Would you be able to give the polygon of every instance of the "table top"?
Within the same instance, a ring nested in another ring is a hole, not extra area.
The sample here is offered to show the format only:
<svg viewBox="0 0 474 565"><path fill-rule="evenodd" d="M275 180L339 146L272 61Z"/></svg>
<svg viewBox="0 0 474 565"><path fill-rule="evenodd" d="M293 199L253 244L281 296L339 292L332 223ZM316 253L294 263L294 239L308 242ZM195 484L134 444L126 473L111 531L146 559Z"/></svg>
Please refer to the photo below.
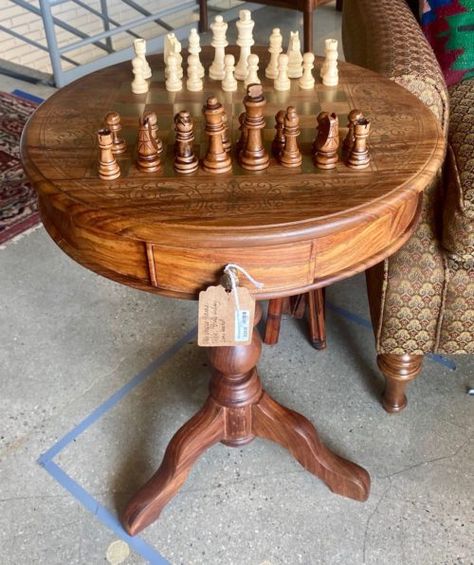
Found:
<svg viewBox="0 0 474 565"><path fill-rule="evenodd" d="M207 142L203 127L202 106L208 96L216 95L226 109L233 144L239 138L238 117L243 108L244 87L240 81L237 93L224 93L219 82L206 78L203 92L166 92L161 55L148 57L153 71L149 93L132 95L130 61L93 73L60 90L36 110L22 137L22 157L26 172L37 190L44 224L55 241L78 262L105 276L145 290L183 297L194 297L204 287L213 283L225 264L236 261L265 283L259 297L283 296L324 285L368 267L394 251L411 235L419 208L419 193L428 185L441 165L446 143L434 116L421 102L402 87L367 70L339 62L339 86L325 88L318 79L314 89L303 91L293 79L290 92L276 92L268 79L262 79L266 99L264 143L268 151L274 134L274 113L293 104L301 119L301 134L298 139L303 156L302 168L288 170L272 159L268 170L257 173L240 168L234 151L232 173L217 176L200 170L192 175L179 175L173 171L173 115L180 110L189 110L194 117L196 151L203 158ZM370 151L372 164L363 171L352 170L340 161L334 171L322 171L313 166L310 146L315 135L316 117L320 111L335 112L339 117L341 139L345 135L348 111L358 107L371 121ZM122 173L117 180L105 181L98 178L96 134L109 110L119 112L128 149L118 160ZM161 155L162 169L157 173L140 172L135 166L138 117L145 110L156 111L165 152ZM261 78L269 56L265 50L259 48ZM203 49L202 59L207 69L212 58L211 50ZM316 58L316 77L322 60Z"/></svg>

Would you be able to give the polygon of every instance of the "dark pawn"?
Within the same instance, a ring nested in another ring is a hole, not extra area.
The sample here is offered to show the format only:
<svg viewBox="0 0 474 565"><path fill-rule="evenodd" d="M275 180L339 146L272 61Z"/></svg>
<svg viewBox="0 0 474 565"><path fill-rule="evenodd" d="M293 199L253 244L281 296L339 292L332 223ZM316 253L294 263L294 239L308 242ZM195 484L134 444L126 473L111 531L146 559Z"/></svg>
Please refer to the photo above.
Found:
<svg viewBox="0 0 474 565"><path fill-rule="evenodd" d="M158 154L157 145L152 133L151 125L145 115L139 119L139 126L137 148L137 166L141 171L148 172L155 172L159 170L161 166L160 159Z"/></svg>
<svg viewBox="0 0 474 565"><path fill-rule="evenodd" d="M113 142L113 136L109 129L103 128L97 132L97 137L99 149L99 154L98 173L100 178L104 180L111 180L120 177L120 168L112 152Z"/></svg>
<svg viewBox="0 0 474 565"><path fill-rule="evenodd" d="M242 112L239 116L239 130L241 133L236 145L236 151L238 155L240 152L246 145L248 134L248 132L245 126L245 112Z"/></svg>
<svg viewBox="0 0 474 565"><path fill-rule="evenodd" d="M300 134L299 123L299 118L294 107L288 106L284 119L284 130L283 130L285 141L284 147L280 154L279 159L280 164L286 167L299 167L302 163L302 156L297 143L297 138Z"/></svg>
<svg viewBox="0 0 474 565"><path fill-rule="evenodd" d="M232 167L232 162L229 154L225 151L223 143L224 126L223 119L224 110L222 104L219 103L216 97L209 97L206 104L203 108L205 123L205 131L209 138L209 144L207 152L202 162L203 168L206 172L213 173L226 173L231 171Z"/></svg>
<svg viewBox="0 0 474 565"><path fill-rule="evenodd" d="M272 154L277 158L281 152L284 148L285 144L285 137L283 132L284 128L284 123L286 111L280 110L275 116L275 128L276 132L272 144Z"/></svg>
<svg viewBox="0 0 474 565"><path fill-rule="evenodd" d="M257 171L266 169L269 165L269 156L263 145L262 138L262 130L265 126L264 113L264 109L266 101L263 95L263 88L261 84L250 84L247 88L247 94L244 99L244 103L246 110L246 114L244 126L248 131L246 143L239 155L240 164L245 170Z"/></svg>
<svg viewBox="0 0 474 565"><path fill-rule="evenodd" d="M337 152L339 145L338 119L335 113L330 114L326 112L321 112L318 116L318 135L313 145L314 155L314 164L319 168L325 170L334 169L338 160L338 156Z"/></svg>
<svg viewBox="0 0 474 565"><path fill-rule="evenodd" d="M353 148L355 141L355 125L359 119L363 118L363 114L359 110L355 109L349 113L348 118L348 131L343 142L342 151L342 157L345 162L350 154Z"/></svg>
<svg viewBox="0 0 474 565"><path fill-rule="evenodd" d="M175 153L174 168L178 173L187 174L195 172L198 168L199 165L198 160L193 151L193 144L194 140L193 129L193 122L190 113L186 111L180 111L175 115L174 120L176 136L175 147Z"/></svg>
<svg viewBox="0 0 474 565"><path fill-rule="evenodd" d="M368 167L370 162L370 157L368 149L368 138L370 131L370 121L363 117L356 122L354 130L355 141L351 152L347 161L348 166L353 169L363 169Z"/></svg>
<svg viewBox="0 0 474 565"><path fill-rule="evenodd" d="M162 141L158 136L159 127L158 126L158 121L156 113L152 111L148 111L144 113L144 117L148 122L150 126L152 136L156 143L157 147L158 154L161 154L163 150L163 145Z"/></svg>
<svg viewBox="0 0 474 565"><path fill-rule="evenodd" d="M120 115L116 112L108 112L104 118L105 126L111 132L112 136L112 152L115 154L121 154L125 152L127 148L125 140L119 136L119 132L123 129L120 122Z"/></svg>

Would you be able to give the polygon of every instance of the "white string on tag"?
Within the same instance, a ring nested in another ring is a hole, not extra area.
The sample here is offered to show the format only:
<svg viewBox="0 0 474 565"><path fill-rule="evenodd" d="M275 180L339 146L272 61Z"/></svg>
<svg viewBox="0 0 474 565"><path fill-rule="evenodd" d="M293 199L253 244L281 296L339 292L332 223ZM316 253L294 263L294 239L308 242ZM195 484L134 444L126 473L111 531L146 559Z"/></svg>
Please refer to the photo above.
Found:
<svg viewBox="0 0 474 565"><path fill-rule="evenodd" d="M257 288L261 288L265 285L262 283L257 281L243 268L236 264L231 264L226 265L224 269L224 273L228 275L230 280L231 285L237 311L239 311L240 307L237 288L238 284L238 278L235 271L239 271Z"/></svg>

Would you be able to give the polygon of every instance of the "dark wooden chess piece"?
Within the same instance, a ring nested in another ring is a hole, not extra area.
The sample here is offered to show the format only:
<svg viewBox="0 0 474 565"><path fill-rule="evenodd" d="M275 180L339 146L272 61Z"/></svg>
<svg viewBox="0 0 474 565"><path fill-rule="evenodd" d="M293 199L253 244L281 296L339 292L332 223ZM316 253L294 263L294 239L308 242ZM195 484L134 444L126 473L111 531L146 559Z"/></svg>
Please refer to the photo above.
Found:
<svg viewBox="0 0 474 565"><path fill-rule="evenodd" d="M347 161L347 166L353 169L363 169L368 167L370 162L370 157L368 149L368 138L370 131L370 121L363 117L356 122L354 130L355 142Z"/></svg>
<svg viewBox="0 0 474 565"><path fill-rule="evenodd" d="M203 107L203 111L205 119L205 131L209 138L209 144L207 152L202 162L203 168L206 172L215 173L226 173L231 171L232 163L230 155L225 151L223 143L224 126L223 119L224 110L222 104L219 103L216 97L208 97L207 104Z"/></svg>
<svg viewBox="0 0 474 565"><path fill-rule="evenodd" d="M345 162L350 154L354 145L355 141L355 125L359 119L363 118L363 114L359 110L355 109L349 113L348 118L348 131L344 139L342 149L342 157Z"/></svg>
<svg viewBox="0 0 474 565"><path fill-rule="evenodd" d="M97 132L97 137L99 149L99 154L98 173L100 178L104 180L111 180L120 177L120 168L113 154L112 148L113 146L113 136L109 129L103 128Z"/></svg>
<svg viewBox="0 0 474 565"><path fill-rule="evenodd" d="M158 133L159 129L157 115L154 111L148 111L144 113L144 118L148 121L151 131L152 136L156 143L157 147L158 154L161 154L163 150L163 145L162 140L158 137Z"/></svg>
<svg viewBox="0 0 474 565"><path fill-rule="evenodd" d="M105 127L111 132L112 136L112 154L121 154L125 152L127 148L125 140L119 136L119 132L121 131L122 127L120 121L120 115L116 112L112 111L112 112L107 113L104 119Z"/></svg>
<svg viewBox="0 0 474 565"><path fill-rule="evenodd" d="M222 115L224 128L224 132L222 137L223 141L223 146L226 152L229 153L231 152L232 146L229 131L228 118L226 112L224 111Z"/></svg>
<svg viewBox="0 0 474 565"><path fill-rule="evenodd" d="M174 169L180 173L187 174L195 172L198 168L199 164L198 159L194 153L193 148L194 137L193 130L193 122L190 113L186 111L180 111L175 115L174 120L176 136L175 147L175 152Z"/></svg>
<svg viewBox="0 0 474 565"><path fill-rule="evenodd" d="M246 144L242 149L239 155L239 161L241 166L246 170L257 171L266 169L269 165L269 156L263 145L262 136L262 130L265 126L264 113L264 109L266 101L263 95L263 88L261 84L250 84L247 88L247 94L243 101L246 109L244 126L248 131Z"/></svg>
<svg viewBox="0 0 474 565"><path fill-rule="evenodd" d="M275 136L272 142L272 153L275 157L279 156L285 145L284 125L285 115L286 114L285 110L279 110L275 116L275 129L276 131Z"/></svg>
<svg viewBox="0 0 474 565"><path fill-rule="evenodd" d="M236 150L238 156L240 152L244 147L245 147L247 142L248 132L247 128L245 126L245 112L242 112L239 116L239 127L240 135L239 139L236 144Z"/></svg>
<svg viewBox="0 0 474 565"><path fill-rule="evenodd" d="M297 143L297 138L300 134L299 123L299 118L294 107L290 105L287 109L284 119L284 129L283 131L285 139L285 145L279 156L279 161L281 165L291 168L301 166L302 162L302 156Z"/></svg>
<svg viewBox="0 0 474 565"><path fill-rule="evenodd" d="M321 112L318 116L318 134L313 145L314 156L314 164L319 168L325 170L334 169L338 160L337 152L339 145L338 116L334 113L330 114L326 112Z"/></svg>
<svg viewBox="0 0 474 565"><path fill-rule="evenodd" d="M152 134L151 126L145 114L139 120L139 126L137 148L137 166L139 170L146 172L155 172L160 169L161 165L156 142Z"/></svg>

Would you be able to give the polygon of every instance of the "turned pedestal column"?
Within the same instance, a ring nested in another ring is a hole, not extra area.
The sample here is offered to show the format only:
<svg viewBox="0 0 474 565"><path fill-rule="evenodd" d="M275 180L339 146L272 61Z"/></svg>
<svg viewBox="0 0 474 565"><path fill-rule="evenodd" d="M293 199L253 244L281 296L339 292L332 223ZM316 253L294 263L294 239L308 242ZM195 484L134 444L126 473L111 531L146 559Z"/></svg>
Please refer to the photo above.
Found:
<svg viewBox="0 0 474 565"><path fill-rule="evenodd" d="M263 391L256 367L261 351L261 339L254 327L251 345L246 346L216 347L207 349L213 373L210 384L210 394L202 409L175 434L167 448L160 468L129 502L122 517L123 526L132 536L157 519L164 507L182 486L195 461L208 448L219 441L230 446L241 446L253 440L256 436L274 441L286 448L307 470L322 479L333 492L351 498L362 501L368 499L370 480L367 471L357 465L334 454L321 442L313 425L303 416L279 404ZM255 319L256 325L261 317L261 309L258 304Z"/></svg>

